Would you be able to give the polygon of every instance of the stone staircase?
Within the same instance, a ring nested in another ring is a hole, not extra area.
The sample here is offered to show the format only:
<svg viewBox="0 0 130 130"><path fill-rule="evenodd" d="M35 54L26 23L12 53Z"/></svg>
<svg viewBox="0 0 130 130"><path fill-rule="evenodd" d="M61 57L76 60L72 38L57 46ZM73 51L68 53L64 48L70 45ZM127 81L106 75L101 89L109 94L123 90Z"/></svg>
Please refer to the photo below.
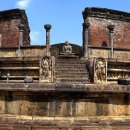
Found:
<svg viewBox="0 0 130 130"><path fill-rule="evenodd" d="M89 83L89 75L87 70L86 61L81 61L78 57L74 58L76 57L72 58L68 57L64 58L63 57L61 58L57 58L56 61L55 68L55 72L56 82L74 83Z"/></svg>

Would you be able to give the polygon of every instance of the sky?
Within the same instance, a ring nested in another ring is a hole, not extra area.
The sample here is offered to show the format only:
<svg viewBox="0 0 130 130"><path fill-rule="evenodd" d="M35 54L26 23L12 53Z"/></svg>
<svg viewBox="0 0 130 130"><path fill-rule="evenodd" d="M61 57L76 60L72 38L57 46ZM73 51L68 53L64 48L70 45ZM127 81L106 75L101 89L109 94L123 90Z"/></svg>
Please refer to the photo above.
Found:
<svg viewBox="0 0 130 130"><path fill-rule="evenodd" d="M28 19L31 32L30 34L31 40L31 44L34 45L45 45L45 38L46 38L44 26L46 24L50 24L52 25L51 34L51 44L62 43L66 41L68 41L75 44L82 45L82 25L83 21L82 12L86 7L97 7L106 8L124 11L126 12L130 12L130 0L0 0L0 11L12 9L16 8L25 9Z"/></svg>

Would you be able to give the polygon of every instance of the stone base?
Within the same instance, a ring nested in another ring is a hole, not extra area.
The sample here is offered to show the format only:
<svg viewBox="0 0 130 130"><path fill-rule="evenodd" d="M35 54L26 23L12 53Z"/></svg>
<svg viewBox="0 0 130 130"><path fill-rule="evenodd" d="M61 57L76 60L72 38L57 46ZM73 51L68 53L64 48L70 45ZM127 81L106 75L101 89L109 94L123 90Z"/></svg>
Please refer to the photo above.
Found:
<svg viewBox="0 0 130 130"><path fill-rule="evenodd" d="M0 130L60 130L58 129L67 130L130 130L130 92L129 85L125 85L89 84L61 84L47 83L41 84L43 83L37 84L33 83L27 84L14 84L8 83L10 84L0 84Z"/></svg>
<svg viewBox="0 0 130 130"><path fill-rule="evenodd" d="M3 130L62 130L60 129L65 130L130 130L130 117L109 117L87 117L81 118L83 117L73 118L69 117L71 118L51 117L41 117L23 116L18 116L4 115L0 117L0 129Z"/></svg>

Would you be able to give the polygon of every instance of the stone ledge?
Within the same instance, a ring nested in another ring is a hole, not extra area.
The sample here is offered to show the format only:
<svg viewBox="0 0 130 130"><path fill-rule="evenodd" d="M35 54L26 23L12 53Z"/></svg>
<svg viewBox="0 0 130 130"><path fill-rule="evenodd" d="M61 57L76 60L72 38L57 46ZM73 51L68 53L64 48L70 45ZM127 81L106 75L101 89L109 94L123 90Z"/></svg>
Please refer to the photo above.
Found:
<svg viewBox="0 0 130 130"><path fill-rule="evenodd" d="M91 7L93 8L85 8L85 9L82 13L85 19L87 16L93 17L104 18L106 18L116 20L125 21L130 22L130 13L116 10L104 8Z"/></svg>
<svg viewBox="0 0 130 130"><path fill-rule="evenodd" d="M130 85L125 85L109 84L79 84L63 83L0 83L0 91L15 91L32 92L79 92L96 93L128 93L129 95L130 91Z"/></svg>
<svg viewBox="0 0 130 130"><path fill-rule="evenodd" d="M2 116L1 114L0 119L0 127L2 124L11 125L16 125L14 124L21 125L38 126L44 126L55 127L53 126L62 127L70 127L77 126L75 127L83 126L81 127L92 126L94 127L99 126L97 127L106 126L117 126L117 125L121 127L126 126L130 128L130 117L128 116L110 116L106 117L102 116L96 117L98 116L90 117L73 117L75 118L67 117L45 117L27 116L18 116L4 115Z"/></svg>

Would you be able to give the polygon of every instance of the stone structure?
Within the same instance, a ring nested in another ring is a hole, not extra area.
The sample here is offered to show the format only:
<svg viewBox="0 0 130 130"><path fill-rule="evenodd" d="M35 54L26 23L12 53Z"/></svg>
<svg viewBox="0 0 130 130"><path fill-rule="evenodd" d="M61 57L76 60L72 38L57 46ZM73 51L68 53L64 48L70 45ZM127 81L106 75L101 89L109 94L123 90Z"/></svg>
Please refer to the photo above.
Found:
<svg viewBox="0 0 130 130"><path fill-rule="evenodd" d="M113 35L114 25L109 25L108 27L110 35L110 41L109 39L110 43L109 45L111 49L110 53L110 57L108 58L113 58Z"/></svg>
<svg viewBox="0 0 130 130"><path fill-rule="evenodd" d="M108 9L94 8L86 8L83 12L84 23L83 24L83 43L82 47L71 43L67 44L63 43L52 45L50 45L50 33L51 25L48 24L44 26L46 33L46 46L31 46L29 40L29 28L25 11L17 9L0 12L0 46L1 44L0 53L0 129L5 130L116 130L129 130L130 128L130 70L130 48L129 44L130 18L130 14L123 12ZM16 37L13 37L14 33Z"/></svg>
<svg viewBox="0 0 130 130"><path fill-rule="evenodd" d="M83 56L86 58L90 57L89 56L88 48L89 42L89 31L88 33L90 23L88 21L87 23L83 23Z"/></svg>
<svg viewBox="0 0 130 130"><path fill-rule="evenodd" d="M0 40L1 42L0 47L18 47L19 35L19 31L18 27L20 24L24 24L25 28L23 30L23 41L22 46L29 46L30 44L30 39L29 35L30 31L28 23L27 17L24 10L16 9L11 9L13 10L1 11L0 14L0 38L1 36Z"/></svg>
<svg viewBox="0 0 130 130"><path fill-rule="evenodd" d="M47 48L46 53L47 56L50 56L50 33L51 25L50 24L45 24L47 25L44 25L45 30L46 28L46 44Z"/></svg>
<svg viewBox="0 0 130 130"><path fill-rule="evenodd" d="M87 40L87 36L88 37L89 49L89 55L92 55L89 57L99 57L97 56L108 58L109 57L110 59L112 54L109 53L112 47L111 48L111 43L113 43L113 58L122 59L126 60L130 59L129 56L128 52L130 48L129 43L130 45L130 40L129 42L130 37L129 32L130 34L130 15L129 13L113 10L108 9L104 8L85 8L85 10L83 12L84 24L90 24L89 27L89 37L87 35L85 36L83 40L85 41L85 37ZM121 56L119 57L118 55L120 52ZM102 48L102 51L100 51L100 48ZM84 32L85 34L85 31ZM97 54L98 52L98 55Z"/></svg>

